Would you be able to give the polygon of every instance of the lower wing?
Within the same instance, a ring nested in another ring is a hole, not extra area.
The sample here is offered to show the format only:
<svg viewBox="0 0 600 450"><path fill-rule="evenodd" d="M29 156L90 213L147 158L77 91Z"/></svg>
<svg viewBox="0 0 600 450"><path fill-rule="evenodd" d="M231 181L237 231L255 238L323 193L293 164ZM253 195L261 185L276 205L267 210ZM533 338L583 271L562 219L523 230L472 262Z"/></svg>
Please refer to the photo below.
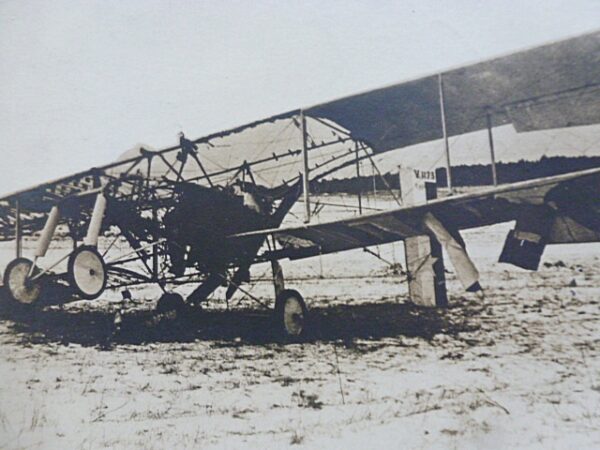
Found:
<svg viewBox="0 0 600 450"><path fill-rule="evenodd" d="M516 183L488 189L475 193L452 196L434 200L422 205L403 207L383 212L324 223L294 227L263 230L230 236L230 239L243 240L258 236L272 236L279 245L259 256L262 260L287 258L296 259L398 241L417 235L432 235L442 242L444 235L462 244L459 230L516 220L516 225L507 238L505 261L524 267L536 269L540 259L523 263L518 255L511 258L509 245L531 248L540 255L546 244L600 241L600 167L588 170Z"/></svg>

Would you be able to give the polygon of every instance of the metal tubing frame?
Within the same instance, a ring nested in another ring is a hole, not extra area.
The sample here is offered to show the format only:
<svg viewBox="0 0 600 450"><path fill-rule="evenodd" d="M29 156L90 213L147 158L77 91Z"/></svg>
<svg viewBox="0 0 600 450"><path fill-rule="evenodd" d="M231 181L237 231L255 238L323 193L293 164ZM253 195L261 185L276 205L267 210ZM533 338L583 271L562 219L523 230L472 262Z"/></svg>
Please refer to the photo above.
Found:
<svg viewBox="0 0 600 450"><path fill-rule="evenodd" d="M377 173L388 190L396 202L398 206L402 207L402 204L398 198L394 193L393 190L373 160L372 155L368 152L368 148L366 144L362 143L360 145L360 149L364 150L371 163L373 168ZM376 196L376 190L375 177L374 180L374 190Z"/></svg>
<svg viewBox="0 0 600 450"><path fill-rule="evenodd" d="M154 237L155 241L152 243L156 245L154 245L152 251L152 280L158 280L159 265L158 244L160 243L160 239L157 239L157 237ZM159 223L158 222L158 213L156 205L153 205L152 210L152 219L155 224Z"/></svg>
<svg viewBox="0 0 600 450"><path fill-rule="evenodd" d="M271 161L276 161L286 157L298 155L302 153L302 149L291 149L280 153L274 153L270 156L265 158L253 161L247 163L248 167L251 167ZM238 166L213 172L209 174L212 178L213 177L236 172L232 178L236 177L240 170L244 168L243 164ZM341 138L337 140L331 141L308 148L308 151L310 151L326 147L332 145L334 145L349 141L353 141L353 139L349 137L345 138ZM188 182L198 181L207 178L203 175L185 179Z"/></svg>

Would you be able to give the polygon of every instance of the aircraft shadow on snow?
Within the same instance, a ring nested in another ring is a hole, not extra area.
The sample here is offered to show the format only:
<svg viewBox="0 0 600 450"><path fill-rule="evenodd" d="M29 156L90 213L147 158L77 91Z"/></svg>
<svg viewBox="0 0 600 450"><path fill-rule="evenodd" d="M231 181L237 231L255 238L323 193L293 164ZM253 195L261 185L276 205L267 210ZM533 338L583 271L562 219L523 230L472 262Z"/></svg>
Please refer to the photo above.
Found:
<svg viewBox="0 0 600 450"><path fill-rule="evenodd" d="M75 343L80 345L109 347L115 344L126 344L141 345L150 343L169 342L217 341L224 345L278 344L294 342L282 337L270 312L257 309L210 310L190 309L176 317L158 316L149 311L132 311L124 315L119 329L114 324L114 313L96 310L87 311L51 308L39 309L9 307L4 300L0 308L0 320L11 321L10 327L14 332L21 333L25 341L34 343L55 342L64 344ZM310 310L308 330L300 342L328 342L341 341L348 346L352 346L355 339L376 340L391 337L419 337L430 339L437 334L457 335L474 327L462 319L459 324L446 309L435 310L420 308L409 303L383 302L355 305L349 304L318 307Z"/></svg>

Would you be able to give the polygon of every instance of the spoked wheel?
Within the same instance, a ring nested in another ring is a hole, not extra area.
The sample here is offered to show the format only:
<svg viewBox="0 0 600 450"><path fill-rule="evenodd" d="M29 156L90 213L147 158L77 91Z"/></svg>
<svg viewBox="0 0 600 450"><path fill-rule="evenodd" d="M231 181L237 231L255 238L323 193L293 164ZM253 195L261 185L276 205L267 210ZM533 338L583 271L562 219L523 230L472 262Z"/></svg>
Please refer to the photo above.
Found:
<svg viewBox="0 0 600 450"><path fill-rule="evenodd" d="M81 246L74 251L69 258L68 267L68 271L69 283L80 297L89 300L95 299L100 296L106 287L107 281L107 270L103 258L95 247L91 246Z"/></svg>
<svg viewBox="0 0 600 450"><path fill-rule="evenodd" d="M186 307L186 304L182 296L176 293L164 293L158 301L156 308L156 313L161 314L167 314L171 312L175 312L178 316L183 313Z"/></svg>
<svg viewBox="0 0 600 450"><path fill-rule="evenodd" d="M278 326L284 336L291 337L301 337L305 332L307 321L308 311L304 300L300 293L295 290L283 290L276 299L275 310L275 314Z"/></svg>
<svg viewBox="0 0 600 450"><path fill-rule="evenodd" d="M29 276L33 263L31 260L24 258L18 258L9 263L5 270L3 282L11 299L18 303L25 305L32 305L39 299L41 292L41 279L31 280L35 275L39 273L39 269L35 268L30 276Z"/></svg>

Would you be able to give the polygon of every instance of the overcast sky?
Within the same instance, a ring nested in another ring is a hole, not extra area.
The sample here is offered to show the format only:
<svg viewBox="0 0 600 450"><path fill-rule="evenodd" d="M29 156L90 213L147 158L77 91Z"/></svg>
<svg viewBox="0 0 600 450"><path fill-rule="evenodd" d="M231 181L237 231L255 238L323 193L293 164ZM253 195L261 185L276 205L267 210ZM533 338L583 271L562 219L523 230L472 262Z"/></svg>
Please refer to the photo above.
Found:
<svg viewBox="0 0 600 450"><path fill-rule="evenodd" d="M277 113L452 67L598 29L600 22L600 0L442 1L224 1L65 1L0 0L0 145L3 158L0 162L0 192L6 192L111 161L134 144L143 142L157 148L175 144L177 131L184 130L189 137L197 137Z"/></svg>

